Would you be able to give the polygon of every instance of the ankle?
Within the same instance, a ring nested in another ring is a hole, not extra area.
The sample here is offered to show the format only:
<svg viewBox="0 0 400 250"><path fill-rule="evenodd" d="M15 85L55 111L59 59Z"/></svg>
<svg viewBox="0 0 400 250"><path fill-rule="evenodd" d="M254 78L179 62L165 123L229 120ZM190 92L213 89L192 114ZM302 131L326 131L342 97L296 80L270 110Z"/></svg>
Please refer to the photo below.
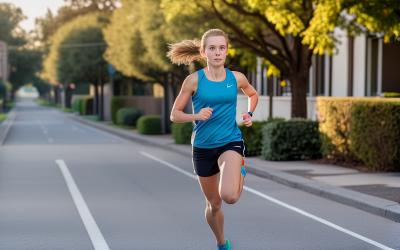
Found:
<svg viewBox="0 0 400 250"><path fill-rule="evenodd" d="M222 246L226 244L226 240L225 237L222 241L218 241L217 239L217 245Z"/></svg>

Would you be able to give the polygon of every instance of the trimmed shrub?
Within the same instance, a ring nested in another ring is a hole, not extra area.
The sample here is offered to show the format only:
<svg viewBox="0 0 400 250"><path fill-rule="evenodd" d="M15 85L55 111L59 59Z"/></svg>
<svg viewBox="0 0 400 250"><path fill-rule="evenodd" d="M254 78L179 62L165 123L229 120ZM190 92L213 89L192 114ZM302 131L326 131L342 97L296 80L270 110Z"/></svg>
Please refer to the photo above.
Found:
<svg viewBox="0 0 400 250"><path fill-rule="evenodd" d="M238 126L241 131L242 135L242 139L244 140L245 146L245 155L248 156L256 156L261 155L262 145L262 134L261 130L264 125L270 122L277 121L283 121L286 119L277 117L275 118L268 117L268 121L254 121L252 122L252 126L248 127L246 127L243 123Z"/></svg>
<svg viewBox="0 0 400 250"><path fill-rule="evenodd" d="M194 125L193 122L189 122L187 123L172 123L172 133L174 140L176 144L191 144L191 138Z"/></svg>
<svg viewBox="0 0 400 250"><path fill-rule="evenodd" d="M385 92L384 95L384 97L391 98L400 98L400 93L392 92Z"/></svg>
<svg viewBox="0 0 400 250"><path fill-rule="evenodd" d="M130 126L136 126L138 118L143 115L143 112L140 110L136 108L122 108L117 111L117 124L121 125Z"/></svg>
<svg viewBox="0 0 400 250"><path fill-rule="evenodd" d="M358 160L362 161L366 166L373 170L386 171L400 171L400 101L394 102L383 102L378 100L376 101L359 101L354 103L351 114L350 150Z"/></svg>
<svg viewBox="0 0 400 250"><path fill-rule="evenodd" d="M263 140L262 143L262 158L269 160L276 161L299 160L303 160L310 157L312 158L316 158L320 156L321 141L320 141L317 121L303 120L290 120L288 121L276 121L268 123L262 127Z"/></svg>
<svg viewBox="0 0 400 250"><path fill-rule="evenodd" d="M127 98L122 96L118 96L116 97L112 97L111 102L111 117L114 123L117 124L117 111L120 109L125 107L126 100Z"/></svg>
<svg viewBox="0 0 400 250"><path fill-rule="evenodd" d="M357 98L351 97L345 98L317 97L317 107L319 112L320 128L322 143L322 154L332 161L360 161L366 166L373 170L386 171L392 170L396 171L400 171L399 160L400 156L398 152L399 146L399 111L400 99L392 98L383 98L371 97Z"/></svg>
<svg viewBox="0 0 400 250"><path fill-rule="evenodd" d="M139 133L142 134L150 134L148 135L155 134L161 134L162 127L161 118L162 120L161 116L157 115L142 115L137 121L137 128Z"/></svg>
<svg viewBox="0 0 400 250"><path fill-rule="evenodd" d="M93 97L85 97L87 98L82 98L81 111L81 115L88 115L92 114L93 106Z"/></svg>
<svg viewBox="0 0 400 250"><path fill-rule="evenodd" d="M82 99L80 98L76 99L75 98L72 109L74 111L72 112L76 112L78 111L81 115L82 113Z"/></svg>

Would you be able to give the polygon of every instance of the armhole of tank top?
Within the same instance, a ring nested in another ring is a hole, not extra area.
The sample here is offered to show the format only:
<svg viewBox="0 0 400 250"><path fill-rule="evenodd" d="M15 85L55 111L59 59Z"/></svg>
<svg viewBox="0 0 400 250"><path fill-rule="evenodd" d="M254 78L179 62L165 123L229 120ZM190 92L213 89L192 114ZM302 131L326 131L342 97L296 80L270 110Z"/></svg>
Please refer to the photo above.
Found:
<svg viewBox="0 0 400 250"><path fill-rule="evenodd" d="M239 89L237 80L233 72L229 70L229 74L230 73L232 78L235 79L236 84L236 88Z"/></svg>
<svg viewBox="0 0 400 250"><path fill-rule="evenodd" d="M201 70L197 71L198 77L198 81L196 90L192 95L191 97L193 98L196 94L197 93L197 89L199 85L200 82L204 76L204 73L202 68ZM199 72L202 71L201 73Z"/></svg>

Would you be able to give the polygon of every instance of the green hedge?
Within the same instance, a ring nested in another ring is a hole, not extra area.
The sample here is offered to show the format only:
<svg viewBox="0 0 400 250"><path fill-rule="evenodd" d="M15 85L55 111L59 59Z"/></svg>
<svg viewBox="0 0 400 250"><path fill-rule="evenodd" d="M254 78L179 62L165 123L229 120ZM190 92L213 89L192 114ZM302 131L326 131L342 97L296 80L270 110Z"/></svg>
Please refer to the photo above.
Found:
<svg viewBox="0 0 400 250"><path fill-rule="evenodd" d="M8 114L0 114L0 123L4 120L6 119L7 115Z"/></svg>
<svg viewBox="0 0 400 250"><path fill-rule="evenodd" d="M87 98L82 98L81 111L81 115L89 115L88 112L89 110L93 110L93 97L85 97Z"/></svg>
<svg viewBox="0 0 400 250"><path fill-rule="evenodd" d="M353 104L351 115L350 149L354 156L368 167L375 170L386 171L400 171L400 102L382 102L360 101Z"/></svg>
<svg viewBox="0 0 400 250"><path fill-rule="evenodd" d="M114 123L117 124L117 111L120 109L125 107L126 99L126 97L116 96L117 97L112 97L111 102L111 117Z"/></svg>
<svg viewBox="0 0 400 250"><path fill-rule="evenodd" d="M143 115L143 112L140 110L136 108L122 108L117 111L117 124L121 125L130 126L136 126L138 118Z"/></svg>
<svg viewBox="0 0 400 250"><path fill-rule="evenodd" d="M73 104L72 107L73 112L79 112L81 115L82 111L82 103L84 101L80 98L76 99L75 99Z"/></svg>
<svg viewBox="0 0 400 250"><path fill-rule="evenodd" d="M261 154L263 159L275 161L300 160L303 160L310 157L315 158L320 156L321 141L320 141L317 121L303 120L290 120L288 121L276 121L268 123L262 128L262 134L263 138L262 145L262 150Z"/></svg>
<svg viewBox="0 0 400 250"><path fill-rule="evenodd" d="M140 117L137 122L137 128L139 133L142 134L161 134L162 131L161 118L162 120L161 116L157 115L144 115Z"/></svg>
<svg viewBox="0 0 400 250"><path fill-rule="evenodd" d="M246 127L243 123L238 126L241 131L242 135L242 139L244 140L245 146L245 155L248 156L256 156L261 155L262 143L262 135L261 130L264 125L270 122L277 121L283 121L286 119L284 118L273 118L269 117L267 121L254 121L252 122L252 126L248 127Z"/></svg>
<svg viewBox="0 0 400 250"><path fill-rule="evenodd" d="M351 161L355 162L359 161L372 170L385 171L400 171L399 155L400 99L394 98L383 98L369 97L359 98L349 97L345 98L323 97L317 97L317 108L319 112L320 128L322 139L322 154L333 162L338 161Z"/></svg>
<svg viewBox="0 0 400 250"><path fill-rule="evenodd" d="M400 98L400 93L392 92L385 92L384 95L385 97L390 98Z"/></svg>
<svg viewBox="0 0 400 250"><path fill-rule="evenodd" d="M174 140L176 144L191 144L191 138L194 125L193 122L189 122L187 123L172 123L172 133Z"/></svg>

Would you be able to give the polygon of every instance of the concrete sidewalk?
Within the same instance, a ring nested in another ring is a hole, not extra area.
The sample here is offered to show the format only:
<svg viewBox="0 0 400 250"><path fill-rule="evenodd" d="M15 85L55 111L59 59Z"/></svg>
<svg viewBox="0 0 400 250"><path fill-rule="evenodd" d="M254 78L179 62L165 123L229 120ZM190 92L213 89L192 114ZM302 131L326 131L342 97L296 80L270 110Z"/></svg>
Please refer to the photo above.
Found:
<svg viewBox="0 0 400 250"><path fill-rule="evenodd" d="M362 173L354 169L347 168L334 165L319 164L315 164L305 161L295 161L281 162L267 161L263 160L258 157L246 157L245 164L247 172L276 181L283 184L360 209L395 221L400 222L400 173ZM191 157L191 145L179 145L175 144L171 134L161 135L143 135L139 134L134 130L126 130L106 125L102 123L88 120L79 116L68 114L69 118L104 131L132 140L171 150L186 156Z"/></svg>

